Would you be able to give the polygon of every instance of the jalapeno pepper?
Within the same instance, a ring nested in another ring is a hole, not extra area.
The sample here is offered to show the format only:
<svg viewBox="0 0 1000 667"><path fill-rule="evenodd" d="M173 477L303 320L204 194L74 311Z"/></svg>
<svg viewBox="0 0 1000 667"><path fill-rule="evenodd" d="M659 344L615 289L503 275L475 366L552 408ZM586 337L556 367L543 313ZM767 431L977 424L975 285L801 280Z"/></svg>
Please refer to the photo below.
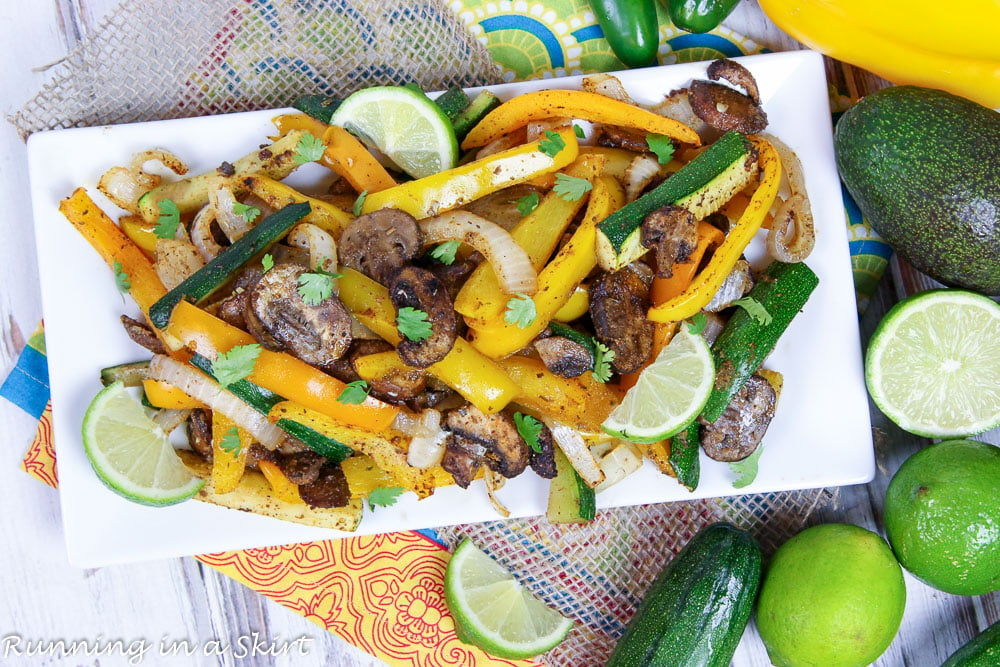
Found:
<svg viewBox="0 0 1000 667"><path fill-rule="evenodd" d="M653 0L592 0L591 4L605 37L618 59L628 67L645 67L656 61L659 37L656 10Z"/></svg>
<svg viewBox="0 0 1000 667"><path fill-rule="evenodd" d="M694 33L703 33L714 30L734 9L740 0L669 0L667 4L668 12L672 22L678 29Z"/></svg>

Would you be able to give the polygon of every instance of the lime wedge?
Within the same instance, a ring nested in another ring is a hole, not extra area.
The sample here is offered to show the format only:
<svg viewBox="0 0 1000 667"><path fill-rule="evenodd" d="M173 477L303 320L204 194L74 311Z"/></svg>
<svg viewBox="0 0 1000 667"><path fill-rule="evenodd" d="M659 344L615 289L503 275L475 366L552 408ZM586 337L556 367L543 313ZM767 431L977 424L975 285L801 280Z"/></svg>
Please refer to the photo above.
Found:
<svg viewBox="0 0 1000 667"><path fill-rule="evenodd" d="M377 149L413 178L421 178L454 167L458 157L458 148L453 126L441 109L421 92L407 87L379 86L360 90L347 97L332 116L330 124L341 126L356 136L370 148Z"/></svg>
<svg viewBox="0 0 1000 667"><path fill-rule="evenodd" d="M83 442L86 453L100 480L116 493L137 503L154 506L166 506L189 499L201 489L203 481L195 476L183 463L172 447L165 432L148 417L140 403L130 396L121 382L114 382L97 394L86 411L83 422Z"/></svg>
<svg viewBox="0 0 1000 667"><path fill-rule="evenodd" d="M866 358L866 382L872 398L881 411L904 430L929 438L942 438L980 433L1000 425L1000 306L989 298L969 291L954 289L942 289L923 292L902 300L885 315L872 336Z"/></svg>
<svg viewBox="0 0 1000 667"><path fill-rule="evenodd" d="M509 572L476 547L470 540L465 539L459 545L450 559L445 575L445 596L447 605L455 620L457 637L462 641L478 647L497 657L512 659L528 658L545 652L562 642L574 623L547 606L519 584Z"/></svg>
<svg viewBox="0 0 1000 667"><path fill-rule="evenodd" d="M651 364L641 372L636 383L625 395L622 401L611 413L602 425L604 431L616 437L640 443L657 442L681 431L698 416L708 399L714 385L715 375L714 363L709 346L702 336L690 333L686 325L681 325L674 337Z"/></svg>

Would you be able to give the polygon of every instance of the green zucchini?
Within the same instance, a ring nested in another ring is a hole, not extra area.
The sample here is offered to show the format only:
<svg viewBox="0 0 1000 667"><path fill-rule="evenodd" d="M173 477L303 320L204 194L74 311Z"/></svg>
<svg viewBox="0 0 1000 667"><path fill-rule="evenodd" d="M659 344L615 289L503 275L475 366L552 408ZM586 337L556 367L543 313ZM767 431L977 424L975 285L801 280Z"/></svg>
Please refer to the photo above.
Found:
<svg viewBox="0 0 1000 667"><path fill-rule="evenodd" d="M668 205L674 205L687 209L698 219L703 219L716 211L734 195L745 187L757 171L757 154L751 143L740 133L731 130L655 188L617 211L598 224L597 247L598 262L605 271L615 271L641 257L648 250L641 244L641 227L644 220L653 211Z"/></svg>
<svg viewBox="0 0 1000 667"><path fill-rule="evenodd" d="M497 96L488 90L483 90L469 103L467 107L453 118L452 121L458 143L460 144L471 129L481 121L486 115L499 106L501 102Z"/></svg>
<svg viewBox="0 0 1000 667"><path fill-rule="evenodd" d="M729 320L712 347L716 370L715 385L703 410L702 417L709 422L716 422L735 395L771 352L791 321L804 305L820 280L805 263L789 263L774 262L765 271L747 296L762 306L771 317L766 323L759 321L744 308L739 308Z"/></svg>
<svg viewBox="0 0 1000 667"><path fill-rule="evenodd" d="M274 405L284 400L284 398L260 386L242 378L230 384L225 388L262 414L268 414ZM211 360L199 354L194 354L188 362L214 379Z"/></svg>
<svg viewBox="0 0 1000 667"><path fill-rule="evenodd" d="M704 528L672 559L654 581L614 649L606 667L694 667L728 667L749 619L761 579L762 557L759 545L749 533L728 523L715 523Z"/></svg>
<svg viewBox="0 0 1000 667"><path fill-rule="evenodd" d="M1000 621L987 628L961 647L943 663L941 667L994 667L1000 664Z"/></svg>
<svg viewBox="0 0 1000 667"><path fill-rule="evenodd" d="M700 475L700 431L698 421L693 421L686 429L672 438L670 446L669 461L679 483L690 491L694 491L698 486Z"/></svg>
<svg viewBox="0 0 1000 667"><path fill-rule="evenodd" d="M125 387L134 387L141 386L143 382L148 376L149 359L142 361L132 362L104 368L100 372L100 377L103 386L108 386L118 381L122 382Z"/></svg>
<svg viewBox="0 0 1000 667"><path fill-rule="evenodd" d="M471 99L465 91L456 86L450 88L446 91L434 99L435 104L443 111L450 121L454 122L455 118L470 105Z"/></svg>
<svg viewBox="0 0 1000 667"><path fill-rule="evenodd" d="M557 474L550 482L549 496L546 516L550 523L585 523L594 519L596 511L596 497L594 491L579 475L561 450L555 446L554 452Z"/></svg>
<svg viewBox="0 0 1000 667"><path fill-rule="evenodd" d="M325 436L308 426L290 419L282 418L277 421L276 425L290 435L300 440L314 452L321 455L334 462L338 463L353 455L354 451L346 445L332 438Z"/></svg>
<svg viewBox="0 0 1000 667"><path fill-rule="evenodd" d="M333 114L342 102L342 99L319 94L303 95L295 100L291 105L296 109L328 125Z"/></svg>
<svg viewBox="0 0 1000 667"><path fill-rule="evenodd" d="M310 212L311 206L306 202L286 206L263 220L225 250L154 303L149 312L150 321L155 326L162 329L168 324L171 313L182 298L198 302L208 297L230 280L237 271L256 256L282 237L301 219Z"/></svg>

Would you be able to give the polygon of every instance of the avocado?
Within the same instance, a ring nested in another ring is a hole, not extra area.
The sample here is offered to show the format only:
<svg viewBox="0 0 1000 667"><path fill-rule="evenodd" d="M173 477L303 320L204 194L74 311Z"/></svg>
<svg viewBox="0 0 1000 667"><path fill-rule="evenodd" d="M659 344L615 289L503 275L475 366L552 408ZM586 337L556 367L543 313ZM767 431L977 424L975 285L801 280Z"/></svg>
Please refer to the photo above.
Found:
<svg viewBox="0 0 1000 667"><path fill-rule="evenodd" d="M834 140L838 168L846 187L873 228L909 263L942 283L994 295L1000 294L1000 113L947 92L913 86L897 86L868 95L842 115L836 127Z"/></svg>

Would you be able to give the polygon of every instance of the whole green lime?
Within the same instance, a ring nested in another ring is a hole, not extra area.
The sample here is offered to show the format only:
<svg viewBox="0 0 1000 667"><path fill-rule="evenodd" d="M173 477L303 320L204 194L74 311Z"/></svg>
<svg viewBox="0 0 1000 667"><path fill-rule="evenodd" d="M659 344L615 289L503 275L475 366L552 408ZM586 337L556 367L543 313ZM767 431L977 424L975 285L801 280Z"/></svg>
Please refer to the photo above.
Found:
<svg viewBox="0 0 1000 667"><path fill-rule="evenodd" d="M887 536L901 564L917 577L934 588L957 595L979 595L1000 590L1000 449L986 443L965 439L944 441L927 447L909 457L893 477L887 490L884 509Z"/></svg>
<svg viewBox="0 0 1000 667"><path fill-rule="evenodd" d="M884 540L874 533L857 526L845 524L821 524L804 530L781 546L774 555L764 577L759 599L756 623L771 661L779 667L862 667L876 660L892 642L901 623L906 597L902 570Z"/></svg>

